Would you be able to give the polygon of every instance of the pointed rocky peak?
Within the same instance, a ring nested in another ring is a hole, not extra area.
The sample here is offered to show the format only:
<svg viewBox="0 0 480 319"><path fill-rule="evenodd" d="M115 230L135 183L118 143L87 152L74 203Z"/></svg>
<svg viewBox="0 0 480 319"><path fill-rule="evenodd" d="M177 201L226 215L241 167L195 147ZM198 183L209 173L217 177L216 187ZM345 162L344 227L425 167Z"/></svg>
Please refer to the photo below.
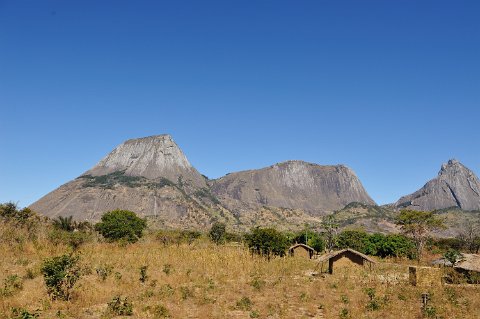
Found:
<svg viewBox="0 0 480 319"><path fill-rule="evenodd" d="M480 209L480 181L473 171L469 169L457 160L452 159L442 165L437 177L429 181L420 189L414 193L403 197L397 201L396 206L400 208L407 208L421 210L431 210L455 207L466 210L476 210Z"/></svg>
<svg viewBox="0 0 480 319"><path fill-rule="evenodd" d="M91 169L84 174L87 175L98 176L110 174L116 172L122 172L126 175L133 176L140 176L149 179L167 178L176 184L180 178L185 182L189 182L192 186L203 187L206 185L205 180L201 175L190 163L184 154L170 135L165 134L127 140L118 146Z"/></svg>

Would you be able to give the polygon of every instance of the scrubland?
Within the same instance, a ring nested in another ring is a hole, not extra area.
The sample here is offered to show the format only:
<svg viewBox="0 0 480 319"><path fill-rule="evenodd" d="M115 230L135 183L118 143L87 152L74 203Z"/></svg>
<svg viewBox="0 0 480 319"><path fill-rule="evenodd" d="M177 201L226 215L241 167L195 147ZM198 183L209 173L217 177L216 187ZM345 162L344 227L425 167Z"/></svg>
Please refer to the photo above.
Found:
<svg viewBox="0 0 480 319"><path fill-rule="evenodd" d="M125 306L131 310L131 315L124 318L407 318L480 318L480 288L473 286L439 286L426 289L412 286L408 283L408 264L413 261L385 260L377 259L378 263L372 271L353 265L335 269L334 274L320 274L316 261L294 257L278 257L268 260L251 254L242 244L216 245L202 237L192 243L172 244L161 243L153 233L148 234L135 244L107 243L96 237L92 238L73 252L69 246L57 242L53 244L45 232L30 239L27 230L13 230L6 226L1 226L0 261L0 318L112 318L117 316L114 310ZM40 269L45 258L71 253L80 257L81 275L74 287L69 301L53 300L48 294ZM427 291L431 297L427 311L422 310L421 295ZM12 277L16 278L17 284L10 288L11 282ZM116 305L111 302L118 296Z"/></svg>

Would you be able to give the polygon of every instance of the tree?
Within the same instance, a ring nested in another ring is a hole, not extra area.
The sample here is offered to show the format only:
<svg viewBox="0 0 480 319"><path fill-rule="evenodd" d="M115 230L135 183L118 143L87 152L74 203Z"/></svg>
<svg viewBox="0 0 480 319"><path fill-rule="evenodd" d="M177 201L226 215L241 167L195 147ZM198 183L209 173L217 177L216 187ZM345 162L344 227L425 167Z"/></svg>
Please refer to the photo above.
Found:
<svg viewBox="0 0 480 319"><path fill-rule="evenodd" d="M450 249L443 255L444 259L448 260L452 265L452 267L456 265L456 263L457 263L463 259L463 258L462 254L458 251L454 249Z"/></svg>
<svg viewBox="0 0 480 319"><path fill-rule="evenodd" d="M431 232L445 227L442 219L439 219L433 212L429 212L410 210L401 210L397 218L397 224L400 225L404 234L412 239L415 244L416 252L416 256L419 261L421 259L425 244Z"/></svg>
<svg viewBox="0 0 480 319"><path fill-rule="evenodd" d="M480 249L480 223L478 222L476 223L470 223L466 225L465 226L464 230L459 234L458 238L464 245L467 250L471 253L478 253Z"/></svg>
<svg viewBox="0 0 480 319"><path fill-rule="evenodd" d="M351 248L360 252L365 252L365 247L369 236L366 232L358 230L345 230L340 233L337 238L337 246L340 248Z"/></svg>
<svg viewBox="0 0 480 319"><path fill-rule="evenodd" d="M248 246L251 252L268 258L269 260L271 256L284 256L289 244L288 238L283 234L272 228L261 228L257 227L252 229L250 233L245 235L245 239Z"/></svg>
<svg viewBox="0 0 480 319"><path fill-rule="evenodd" d="M212 226L209 235L212 241L218 245L224 242L225 241L226 229L226 225L223 223L219 222L215 222Z"/></svg>
<svg viewBox="0 0 480 319"><path fill-rule="evenodd" d="M101 221L95 225L95 230L101 233L107 240L114 241L123 240L129 242L135 242L143 236L143 232L147 225L145 220L139 217L133 212L125 210L115 210L106 213L102 216Z"/></svg>
<svg viewBox="0 0 480 319"><path fill-rule="evenodd" d="M326 246L329 251L332 251L335 246L338 229L339 226L335 219L333 215L328 215L322 220L322 224L323 234L326 241Z"/></svg>

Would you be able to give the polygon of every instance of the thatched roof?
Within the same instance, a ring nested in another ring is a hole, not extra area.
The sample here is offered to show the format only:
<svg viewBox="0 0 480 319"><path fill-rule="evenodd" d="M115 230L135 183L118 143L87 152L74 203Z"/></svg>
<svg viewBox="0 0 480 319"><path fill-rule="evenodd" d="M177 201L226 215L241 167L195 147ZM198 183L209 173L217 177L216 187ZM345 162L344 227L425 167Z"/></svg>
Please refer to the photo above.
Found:
<svg viewBox="0 0 480 319"><path fill-rule="evenodd" d="M315 249L307 245L299 243L296 244L291 246L288 250L291 251L299 247L303 247L305 249L309 251L311 251L315 252Z"/></svg>
<svg viewBox="0 0 480 319"><path fill-rule="evenodd" d="M355 254L359 256L363 259L371 263L376 263L375 261L366 255L355 250L348 248L337 251L328 253L319 257L318 260L318 262L322 262L327 261L332 258L346 252L349 252Z"/></svg>
<svg viewBox="0 0 480 319"><path fill-rule="evenodd" d="M454 267L455 268L464 269L464 270L480 272L480 255L474 254L468 254L464 253L466 254L462 254L463 258L463 260L457 263Z"/></svg>
<svg viewBox="0 0 480 319"><path fill-rule="evenodd" d="M474 254L461 253L462 257L460 261L455 264L454 268L472 271L480 272L480 255ZM450 262L444 258L441 258L436 260L431 264L437 265L452 266L451 262Z"/></svg>

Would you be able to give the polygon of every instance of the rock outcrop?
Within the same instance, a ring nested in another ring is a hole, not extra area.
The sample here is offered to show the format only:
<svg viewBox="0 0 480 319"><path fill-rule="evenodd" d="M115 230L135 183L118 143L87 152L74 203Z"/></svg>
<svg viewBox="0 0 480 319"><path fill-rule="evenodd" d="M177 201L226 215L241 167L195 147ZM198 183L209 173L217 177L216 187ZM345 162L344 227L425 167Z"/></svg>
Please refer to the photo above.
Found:
<svg viewBox="0 0 480 319"><path fill-rule="evenodd" d="M449 160L448 163L443 164L437 177L429 181L420 189L412 194L400 198L395 205L398 208L405 208L417 210L434 210L455 207L468 211L473 210L480 210L480 181L474 173L457 160Z"/></svg>
<svg viewBox="0 0 480 319"><path fill-rule="evenodd" d="M165 178L175 183L179 181L194 187L206 187L206 180L189 162L184 154L174 141L170 135L159 135L148 137L128 140L117 147L84 175L98 176L107 175L112 173L121 171L128 176L138 176L153 180L160 178Z"/></svg>
<svg viewBox="0 0 480 319"><path fill-rule="evenodd" d="M227 208L235 212L247 211L264 206L268 206L301 209L314 214L321 214L342 208L350 202L357 202L374 205L374 201L370 197L353 171L344 165L328 166L323 166L300 161L289 161L279 163L266 168L232 173L211 182L212 192Z"/></svg>
<svg viewBox="0 0 480 319"><path fill-rule="evenodd" d="M125 209L133 211L144 217L149 217L164 226L177 227L205 228L217 220L225 222L234 228L246 230L255 225L274 225L282 229L287 229L302 226L304 222L315 223L321 215L343 207L350 202L374 204L353 171L343 165L333 166L322 166L299 161L291 161L274 165L263 169L234 173L210 182L190 164L184 154L169 135L160 135L129 140L119 145L96 165L74 180L61 186L31 205L31 209L52 218L59 216L72 216L77 220L98 221L104 212L116 209Z"/></svg>
<svg viewBox="0 0 480 319"><path fill-rule="evenodd" d="M76 179L61 186L31 205L30 208L49 217L66 216L72 216L78 220L98 220L104 212L115 209L128 209L136 212L143 216L150 216L157 217L166 223L180 224L184 221L193 226L210 223L210 217L204 204L196 201L189 196L202 189L208 196L206 179L191 165L181 150L168 134L128 140L117 147L96 165Z"/></svg>

